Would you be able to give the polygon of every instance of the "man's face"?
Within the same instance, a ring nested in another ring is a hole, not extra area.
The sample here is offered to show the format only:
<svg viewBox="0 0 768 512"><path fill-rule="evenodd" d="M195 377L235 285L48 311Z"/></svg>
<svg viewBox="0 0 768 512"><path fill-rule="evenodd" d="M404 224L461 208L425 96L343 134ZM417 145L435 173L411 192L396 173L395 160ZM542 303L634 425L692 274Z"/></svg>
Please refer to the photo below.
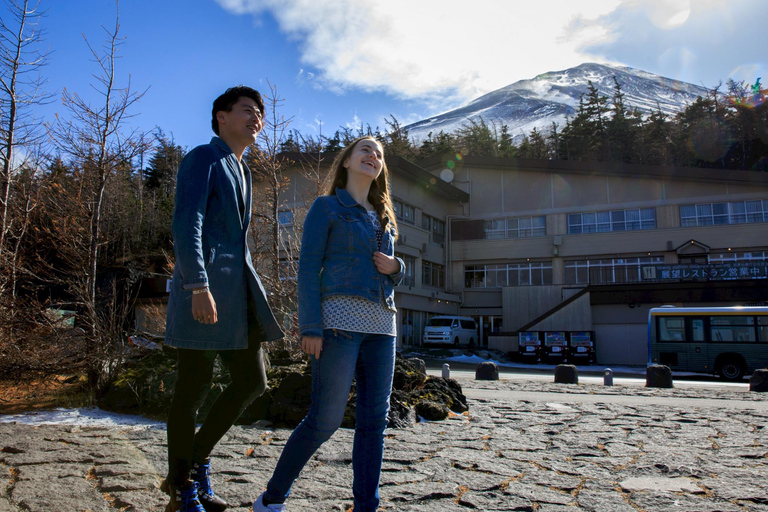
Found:
<svg viewBox="0 0 768 512"><path fill-rule="evenodd" d="M263 127L263 123L262 116L257 104L253 99L246 97L240 97L230 111L219 111L217 114L220 135L225 139L232 139L247 146L255 142L258 134Z"/></svg>

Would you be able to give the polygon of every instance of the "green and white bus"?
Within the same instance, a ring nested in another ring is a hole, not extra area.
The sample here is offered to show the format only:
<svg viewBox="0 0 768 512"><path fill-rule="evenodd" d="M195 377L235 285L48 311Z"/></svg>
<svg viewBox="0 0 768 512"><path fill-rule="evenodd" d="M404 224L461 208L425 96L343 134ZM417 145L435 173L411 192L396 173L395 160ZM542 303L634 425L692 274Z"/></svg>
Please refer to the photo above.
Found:
<svg viewBox="0 0 768 512"><path fill-rule="evenodd" d="M673 370L715 374L728 381L738 381L756 369L768 367L768 307L678 307L666 306L651 309L649 313L649 364L660 364L668 366Z"/></svg>

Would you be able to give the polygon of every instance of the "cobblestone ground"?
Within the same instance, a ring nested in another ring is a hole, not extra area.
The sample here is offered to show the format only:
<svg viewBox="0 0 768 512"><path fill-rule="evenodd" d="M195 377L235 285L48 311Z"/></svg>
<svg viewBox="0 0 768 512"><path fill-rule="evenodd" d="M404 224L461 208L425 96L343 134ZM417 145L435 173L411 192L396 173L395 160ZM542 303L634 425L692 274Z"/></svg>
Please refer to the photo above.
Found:
<svg viewBox="0 0 768 512"><path fill-rule="evenodd" d="M559 512L594 511L625 512L695 511L699 512L768 511L768 395L744 391L678 390L504 382L477 382L461 381L470 400L470 412L441 422L417 424L407 429L388 430L381 488L381 510L440 512L475 510ZM0 425L0 511L162 511L167 499L157 488L165 465L165 431L158 428L109 428L4 423ZM214 453L214 483L217 491L231 502L233 510L246 512L264 486L290 431L249 426L233 428ZM294 487L289 511L345 511L351 509L351 431L341 430L315 455Z"/></svg>

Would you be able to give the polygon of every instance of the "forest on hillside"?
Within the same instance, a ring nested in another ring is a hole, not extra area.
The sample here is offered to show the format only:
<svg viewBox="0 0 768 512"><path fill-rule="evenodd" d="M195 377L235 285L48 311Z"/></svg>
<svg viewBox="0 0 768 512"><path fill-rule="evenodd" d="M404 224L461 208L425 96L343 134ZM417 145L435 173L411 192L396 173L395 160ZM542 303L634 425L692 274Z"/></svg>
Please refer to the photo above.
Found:
<svg viewBox="0 0 768 512"><path fill-rule="evenodd" d="M178 165L188 149L180 146L159 127L143 131L130 123L145 90L118 82L116 52L123 41L116 18L104 41L92 42L93 84L98 101L87 101L75 91L46 91L45 64L49 56L41 37L45 22L40 4L23 0L8 1L13 17L0 21L0 361L0 378L24 378L29 375L49 375L67 368L82 372L97 394L119 375L132 326L131 317L138 282L145 276L170 276L173 268L173 250L170 230ZM371 133L383 142L387 153L415 161L432 156L451 154L600 161L768 171L768 107L765 88L729 80L673 117L657 112L645 117L625 102L618 80L612 98L600 96L592 85L581 101L577 114L564 125L542 132L534 130L515 146L507 127L470 121L453 133L438 133L416 143L393 115L382 130L366 125L355 129L341 128L328 137L303 134L291 128L275 86L265 92L266 124L257 145L249 149L245 158L260 184L254 198L253 239L258 241L257 265L280 317L293 314L295 268L279 259L288 242L281 231L280 191L287 186L285 171L295 164L283 156L297 152L318 156L336 151L358 136ZM35 119L35 105L61 100L65 112L54 119ZM319 157L302 163L306 175L321 184ZM62 329L58 310L76 310L75 328Z"/></svg>

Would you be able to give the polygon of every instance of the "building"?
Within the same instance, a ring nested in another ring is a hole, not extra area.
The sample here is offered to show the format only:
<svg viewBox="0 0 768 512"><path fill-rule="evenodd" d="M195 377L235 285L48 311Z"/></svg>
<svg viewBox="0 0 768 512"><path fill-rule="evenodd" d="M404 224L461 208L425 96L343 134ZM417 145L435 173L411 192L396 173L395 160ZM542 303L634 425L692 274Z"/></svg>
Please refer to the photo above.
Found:
<svg viewBox="0 0 768 512"><path fill-rule="evenodd" d="M449 158L432 158L415 163L396 157L387 157L400 232L397 252L408 266L405 282L397 288L399 346L420 345L424 324L432 315L449 314L474 317L480 326L479 341L483 346L516 352L518 331L594 331L598 364L644 364L647 360L647 310L658 305L727 305L768 303L767 271L768 261L768 175L759 172L629 165L624 164L453 156ZM306 207L315 185L298 178L284 194L286 225L293 225L294 212Z"/></svg>

